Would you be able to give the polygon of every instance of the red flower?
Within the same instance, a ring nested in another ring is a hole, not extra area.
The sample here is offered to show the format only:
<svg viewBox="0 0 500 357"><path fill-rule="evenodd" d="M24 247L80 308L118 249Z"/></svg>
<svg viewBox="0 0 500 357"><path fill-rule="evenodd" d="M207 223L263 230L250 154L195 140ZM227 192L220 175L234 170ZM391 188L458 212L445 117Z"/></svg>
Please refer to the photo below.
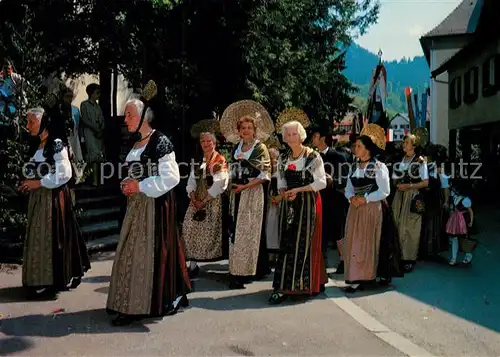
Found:
<svg viewBox="0 0 500 357"><path fill-rule="evenodd" d="M296 169L296 165L294 164L289 164L287 168L287 169L291 171L295 171Z"/></svg>

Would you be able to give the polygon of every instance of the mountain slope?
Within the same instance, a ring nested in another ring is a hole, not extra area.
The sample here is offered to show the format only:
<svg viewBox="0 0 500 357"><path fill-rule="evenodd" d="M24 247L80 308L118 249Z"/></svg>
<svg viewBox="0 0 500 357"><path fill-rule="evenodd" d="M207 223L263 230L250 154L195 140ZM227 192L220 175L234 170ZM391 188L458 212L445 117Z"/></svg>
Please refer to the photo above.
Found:
<svg viewBox="0 0 500 357"><path fill-rule="evenodd" d="M394 61L384 62L387 72L387 85L388 95L387 104L389 112L406 112L407 110L404 92L404 87L410 87L421 94L430 80L430 71L424 56L419 56L412 59L408 59L404 58L398 61ZM359 89L355 99L355 103L362 106L366 104L370 82L374 69L378 63L378 56L354 43L347 51L346 61L347 67L344 73L348 79L352 81Z"/></svg>

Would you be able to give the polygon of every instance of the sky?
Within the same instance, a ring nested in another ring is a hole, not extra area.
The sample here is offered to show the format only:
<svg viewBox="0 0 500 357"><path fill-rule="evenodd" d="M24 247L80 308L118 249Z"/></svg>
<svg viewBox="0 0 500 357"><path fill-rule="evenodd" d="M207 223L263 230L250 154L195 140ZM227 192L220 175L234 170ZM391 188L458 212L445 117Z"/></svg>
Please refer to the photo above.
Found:
<svg viewBox="0 0 500 357"><path fill-rule="evenodd" d="M371 26L365 34L356 40L358 44L374 53L378 53L379 49L382 49L384 61L398 60L404 57L409 58L423 55L419 40L421 36L432 29L437 25L450 13L455 9L462 0L380 0L381 6L379 14L378 23Z"/></svg>

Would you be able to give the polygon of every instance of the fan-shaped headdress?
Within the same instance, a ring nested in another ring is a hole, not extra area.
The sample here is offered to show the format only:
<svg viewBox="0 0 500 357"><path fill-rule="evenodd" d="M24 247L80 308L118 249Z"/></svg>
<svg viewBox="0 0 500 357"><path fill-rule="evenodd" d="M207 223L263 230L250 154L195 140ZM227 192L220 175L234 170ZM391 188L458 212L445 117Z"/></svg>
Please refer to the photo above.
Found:
<svg viewBox="0 0 500 357"><path fill-rule="evenodd" d="M382 150L385 150L386 142L386 138L385 131L383 128L376 124L370 123L371 124L366 124L361 131L360 135L363 136L368 136L377 147Z"/></svg>
<svg viewBox="0 0 500 357"><path fill-rule="evenodd" d="M255 119L255 123L257 127L256 137L261 141L267 140L274 130L274 125L267 110L259 103L252 100L243 100L234 103L228 106L223 113L220 125L221 132L227 140L233 143L239 142L240 138L237 126L239 119L245 116L249 116Z"/></svg>

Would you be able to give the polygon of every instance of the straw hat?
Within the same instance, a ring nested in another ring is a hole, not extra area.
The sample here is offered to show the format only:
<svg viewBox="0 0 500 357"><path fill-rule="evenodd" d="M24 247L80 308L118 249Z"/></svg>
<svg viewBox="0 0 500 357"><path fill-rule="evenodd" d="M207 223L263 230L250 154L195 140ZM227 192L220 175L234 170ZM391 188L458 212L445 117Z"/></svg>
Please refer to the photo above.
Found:
<svg viewBox="0 0 500 357"><path fill-rule="evenodd" d="M206 119L198 122L193 125L190 130L190 133L193 138L199 138L200 134L208 132L213 134L216 135L220 133L220 121L216 119Z"/></svg>
<svg viewBox="0 0 500 357"><path fill-rule="evenodd" d="M243 100L234 103L227 107L224 112L220 124L220 128L222 133L227 140L233 143L239 142L240 138L237 126L238 120L245 116L254 117L257 128L256 137L264 143L274 131L274 126L269 114L265 108L260 104L252 100Z"/></svg>
<svg viewBox="0 0 500 357"><path fill-rule="evenodd" d="M429 140L429 136L428 131L425 127L420 127L415 129L410 133L416 136L416 145L419 146L424 147L428 144Z"/></svg>
<svg viewBox="0 0 500 357"><path fill-rule="evenodd" d="M370 137L373 142L379 149L384 150L386 145L386 140L385 131L383 128L376 124L370 123L371 124L366 124L361 131L360 135L362 136L366 136Z"/></svg>
<svg viewBox="0 0 500 357"><path fill-rule="evenodd" d="M282 149L282 145L278 139L276 137L272 136L271 136L264 144L268 149L273 148L280 150Z"/></svg>
<svg viewBox="0 0 500 357"><path fill-rule="evenodd" d="M311 123L306 113L302 110L297 108L292 107L285 109L280 113L276 122L276 130L279 131L283 125L291 121L298 121L305 128L309 127Z"/></svg>

